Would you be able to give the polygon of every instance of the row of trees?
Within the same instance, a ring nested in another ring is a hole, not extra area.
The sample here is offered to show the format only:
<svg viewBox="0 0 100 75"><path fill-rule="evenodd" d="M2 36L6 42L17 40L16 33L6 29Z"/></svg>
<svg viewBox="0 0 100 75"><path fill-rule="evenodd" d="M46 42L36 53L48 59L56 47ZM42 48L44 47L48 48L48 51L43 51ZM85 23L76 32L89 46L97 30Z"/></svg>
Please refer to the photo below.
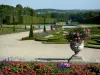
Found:
<svg viewBox="0 0 100 75"><path fill-rule="evenodd" d="M52 18L48 18L38 17L33 16L35 17L29 16L23 15L25 16L19 16L21 17L15 16L6 16L6 18L5 23L8 24L44 24L44 20L45 18L45 23L48 24L49 22L49 24L54 22L56 20Z"/></svg>
<svg viewBox="0 0 100 75"><path fill-rule="evenodd" d="M15 7L8 5L0 5L0 23L3 24L38 24L36 23L40 24L44 23L44 19L45 19L45 23L49 23L60 22L64 22L68 23L68 20L70 20L74 22L85 23L95 23L100 24L100 22L98 22L98 20L100 17L100 12L96 11L92 11L84 12L86 11L82 12L64 12L62 13L58 12L54 12L40 13L36 13L36 11L29 7L22 7L22 5L18 4L19 5L15 5L17 6Z"/></svg>
<svg viewBox="0 0 100 75"><path fill-rule="evenodd" d="M17 6L15 7L8 5L0 5L0 23L3 24L28 24L39 23L43 23L44 22L44 18L46 19L46 23L53 23L54 21L55 20L49 17L39 17L36 15L35 9L34 11L32 8L28 7L22 7L22 5L18 4L19 5L15 5Z"/></svg>
<svg viewBox="0 0 100 75"><path fill-rule="evenodd" d="M56 19L57 22L68 22L68 20L72 20L73 22L80 22L80 23L98 23L98 22L97 22L93 19L97 17L100 17L100 12L97 11L88 11L88 12L83 11L83 12L64 12L64 13L59 13L59 12L52 12L52 13L47 13L45 14L46 16ZM38 16L43 16L43 14L38 14ZM95 22L94 21L95 21ZM100 22L99 23L100 23Z"/></svg>

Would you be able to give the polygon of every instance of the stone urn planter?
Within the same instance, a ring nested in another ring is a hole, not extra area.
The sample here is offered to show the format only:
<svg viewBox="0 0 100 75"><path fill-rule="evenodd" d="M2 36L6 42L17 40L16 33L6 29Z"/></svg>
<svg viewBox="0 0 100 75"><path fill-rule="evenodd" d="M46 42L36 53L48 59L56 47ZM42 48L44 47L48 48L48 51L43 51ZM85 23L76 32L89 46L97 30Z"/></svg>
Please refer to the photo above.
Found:
<svg viewBox="0 0 100 75"><path fill-rule="evenodd" d="M76 59L77 56L78 58L81 59L83 58L79 56L79 52L84 49L84 42L87 42L90 37L89 38L90 34L90 29L76 28L77 29L74 29L71 31L69 33L66 37L66 40L70 42L70 47L73 52L74 50L74 53L68 60L69 63L70 59L71 61L74 56L75 58ZM80 57L81 58L79 58L79 57ZM75 60L75 61L76 61L76 60Z"/></svg>
<svg viewBox="0 0 100 75"><path fill-rule="evenodd" d="M70 42L70 47L72 50L72 52L73 50L76 56L82 49L83 51L84 45L84 40L80 42L78 42L74 41Z"/></svg>

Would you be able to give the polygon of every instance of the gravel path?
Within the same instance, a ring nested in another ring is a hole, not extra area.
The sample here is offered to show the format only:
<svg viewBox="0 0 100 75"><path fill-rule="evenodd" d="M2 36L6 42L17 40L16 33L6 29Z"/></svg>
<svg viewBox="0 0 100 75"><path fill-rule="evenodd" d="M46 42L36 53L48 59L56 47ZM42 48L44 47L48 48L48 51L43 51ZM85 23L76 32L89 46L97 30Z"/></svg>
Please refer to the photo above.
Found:
<svg viewBox="0 0 100 75"><path fill-rule="evenodd" d="M17 33L2 35L0 35L0 59L5 58L12 57L16 58L14 57L23 58L29 59L40 58L68 58L73 54L75 53L70 49L69 44L43 44L40 42L39 42L32 40L20 41L21 38L24 37L28 36L29 32L19 32L21 33ZM85 61L92 61L90 62L94 61L92 62L96 61L94 62L100 62L100 49L94 49L88 48L84 48L84 50L80 52L80 54L78 55L82 56ZM38 32L42 32L42 30L36 30L33 32L37 33Z"/></svg>

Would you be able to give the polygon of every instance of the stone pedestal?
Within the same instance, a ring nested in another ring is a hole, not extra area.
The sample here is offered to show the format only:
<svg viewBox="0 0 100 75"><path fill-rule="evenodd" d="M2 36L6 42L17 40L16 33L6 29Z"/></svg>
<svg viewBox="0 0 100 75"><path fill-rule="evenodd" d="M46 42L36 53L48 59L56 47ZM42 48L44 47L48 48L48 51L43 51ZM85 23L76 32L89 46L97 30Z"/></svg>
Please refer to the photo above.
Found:
<svg viewBox="0 0 100 75"><path fill-rule="evenodd" d="M72 63L84 63L84 61L81 56L73 56L70 61Z"/></svg>

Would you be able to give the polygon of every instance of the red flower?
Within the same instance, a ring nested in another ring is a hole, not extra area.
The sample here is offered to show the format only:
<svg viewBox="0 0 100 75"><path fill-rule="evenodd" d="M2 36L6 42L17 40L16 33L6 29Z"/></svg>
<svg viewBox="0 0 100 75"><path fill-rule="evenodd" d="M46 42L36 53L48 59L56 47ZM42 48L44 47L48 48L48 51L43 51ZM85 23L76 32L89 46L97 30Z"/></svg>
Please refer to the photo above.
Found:
<svg viewBox="0 0 100 75"><path fill-rule="evenodd" d="M27 72L27 69L24 69L24 72Z"/></svg>
<svg viewBox="0 0 100 75"><path fill-rule="evenodd" d="M28 70L33 73L35 73L35 71L31 68Z"/></svg>
<svg viewBox="0 0 100 75"><path fill-rule="evenodd" d="M3 74L0 70L0 75L4 75Z"/></svg>
<svg viewBox="0 0 100 75"><path fill-rule="evenodd" d="M20 63L19 62L15 62L15 66L18 66Z"/></svg>
<svg viewBox="0 0 100 75"><path fill-rule="evenodd" d="M52 71L52 67L48 67L49 72L51 69Z"/></svg>
<svg viewBox="0 0 100 75"><path fill-rule="evenodd" d="M22 68L18 68L19 71L22 71Z"/></svg>
<svg viewBox="0 0 100 75"><path fill-rule="evenodd" d="M13 73L10 75L18 75L14 73Z"/></svg>

